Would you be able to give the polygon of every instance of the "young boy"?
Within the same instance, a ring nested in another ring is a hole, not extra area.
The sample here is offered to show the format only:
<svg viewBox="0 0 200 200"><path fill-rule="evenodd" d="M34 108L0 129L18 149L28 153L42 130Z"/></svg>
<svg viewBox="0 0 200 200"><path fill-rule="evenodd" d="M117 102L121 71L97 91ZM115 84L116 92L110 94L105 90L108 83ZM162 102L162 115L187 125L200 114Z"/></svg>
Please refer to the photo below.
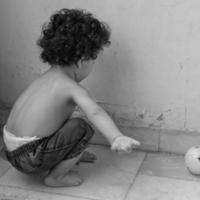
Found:
<svg viewBox="0 0 200 200"><path fill-rule="evenodd" d="M80 118L69 118L77 105L80 107L86 115L88 119L107 139L111 145L111 149L117 152L121 153L125 152L130 153L135 146L141 143L129 137L125 136L121 133L107 113L93 101L86 90L78 83L87 77L92 70L94 62L103 47L110 44L109 38L110 34L107 26L98 20L91 14L85 11L76 9L63 9L51 16L50 21L43 28L38 44L41 48L41 59L52 67L31 84L19 97L15 103L11 111L3 131L4 147L7 158L12 165L21 172L28 173L38 173L46 171L49 173L44 179L44 183L48 186L54 187L67 186L75 186L80 185L82 181L78 173L72 170L78 161L83 159L91 161L95 158L90 154L84 154L85 149L94 132L92 128L87 122Z"/></svg>

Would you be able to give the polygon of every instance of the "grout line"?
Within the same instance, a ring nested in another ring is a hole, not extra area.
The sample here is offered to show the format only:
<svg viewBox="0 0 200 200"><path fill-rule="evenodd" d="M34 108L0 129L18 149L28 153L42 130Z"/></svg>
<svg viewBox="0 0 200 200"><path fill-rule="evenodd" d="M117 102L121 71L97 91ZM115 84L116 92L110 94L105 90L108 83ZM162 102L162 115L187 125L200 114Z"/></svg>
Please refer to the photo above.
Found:
<svg viewBox="0 0 200 200"><path fill-rule="evenodd" d="M10 165L0 177L0 179L7 174L11 167Z"/></svg>
<svg viewBox="0 0 200 200"><path fill-rule="evenodd" d="M147 157L147 154L149 153L146 153L143 160L140 165L136 173L135 177L134 177L132 182L129 186L125 194L123 199L121 200L126 200L129 192L132 187L134 184L139 174L143 164Z"/></svg>
<svg viewBox="0 0 200 200"><path fill-rule="evenodd" d="M10 188L19 189L27 191L42 193L47 194L52 194L66 197L66 196L70 197L83 199L84 198L86 200L86 199L91 200L101 200L103 199L99 199L87 197L75 195L67 194L63 194L55 192L56 193L43 191L37 189L35 190L34 190L27 188L20 187L16 186L8 185L4 185L0 184L0 187L6 187Z"/></svg>
<svg viewBox="0 0 200 200"><path fill-rule="evenodd" d="M176 180L180 180L188 182L192 182L199 183L200 182L200 178L199 180L189 179L190 178L186 179L175 177L161 176L156 175L144 174L140 174L143 176L153 177L165 179Z"/></svg>

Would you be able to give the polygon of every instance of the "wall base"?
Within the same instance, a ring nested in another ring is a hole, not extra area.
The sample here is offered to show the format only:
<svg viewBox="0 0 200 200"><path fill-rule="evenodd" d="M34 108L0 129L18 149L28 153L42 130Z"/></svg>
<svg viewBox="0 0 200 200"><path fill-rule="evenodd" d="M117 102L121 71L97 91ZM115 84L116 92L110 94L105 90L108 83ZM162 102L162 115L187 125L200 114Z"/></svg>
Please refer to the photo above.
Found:
<svg viewBox="0 0 200 200"><path fill-rule="evenodd" d="M143 127L120 127L121 131L126 135L138 140L141 142L141 146L137 150L156 152L163 152L179 154L185 154L188 149L193 146L200 146L200 133L198 132L194 132L175 130L162 130ZM104 145L109 145L105 138L97 131L94 137L90 143Z"/></svg>
<svg viewBox="0 0 200 200"><path fill-rule="evenodd" d="M121 131L126 135L138 140L141 142L141 146L137 149L144 151L159 152L164 152L180 154L185 154L185 153L190 147L195 146L200 146L200 133L196 131L196 132L189 131L185 130L167 130L155 128L147 127L137 127L134 125L130 125L130 119L125 120L118 120L117 115L113 116L114 115L110 116L115 119L114 120L118 126ZM0 104L0 126L1 130L0 132L2 132L2 128L5 123L8 116L10 110L10 106L4 104ZM105 138L96 130L96 133L91 142L93 144L105 145L109 145ZM110 113L108 109L107 111Z"/></svg>

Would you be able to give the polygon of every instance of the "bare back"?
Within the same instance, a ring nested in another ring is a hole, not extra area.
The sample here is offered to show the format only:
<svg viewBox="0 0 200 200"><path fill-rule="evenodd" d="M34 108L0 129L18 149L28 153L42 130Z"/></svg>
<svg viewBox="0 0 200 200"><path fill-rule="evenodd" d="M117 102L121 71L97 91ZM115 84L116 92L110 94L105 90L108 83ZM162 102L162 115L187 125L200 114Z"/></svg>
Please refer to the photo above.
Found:
<svg viewBox="0 0 200 200"><path fill-rule="evenodd" d="M31 84L19 97L15 103L10 113L6 126L8 131L20 137L27 136L33 136L44 137L50 135L56 131L62 125L64 121L68 119L73 111L76 105L69 96L67 100L67 95L68 91L62 91L62 89L67 87L61 87L61 82L67 84L69 83L69 91L70 89L70 84L72 84L72 81L66 77L61 76L52 72L47 72L38 79ZM65 79L64 81L61 79Z"/></svg>

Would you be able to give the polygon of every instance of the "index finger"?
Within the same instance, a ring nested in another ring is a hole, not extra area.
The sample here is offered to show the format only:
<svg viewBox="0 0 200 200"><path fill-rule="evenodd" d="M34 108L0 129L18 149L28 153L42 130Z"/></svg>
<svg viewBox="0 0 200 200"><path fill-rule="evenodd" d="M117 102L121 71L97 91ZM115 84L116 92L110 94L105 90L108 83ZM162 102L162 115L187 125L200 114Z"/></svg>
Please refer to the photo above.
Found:
<svg viewBox="0 0 200 200"><path fill-rule="evenodd" d="M140 142L136 140L132 140L132 144L138 146L142 145L141 144Z"/></svg>

